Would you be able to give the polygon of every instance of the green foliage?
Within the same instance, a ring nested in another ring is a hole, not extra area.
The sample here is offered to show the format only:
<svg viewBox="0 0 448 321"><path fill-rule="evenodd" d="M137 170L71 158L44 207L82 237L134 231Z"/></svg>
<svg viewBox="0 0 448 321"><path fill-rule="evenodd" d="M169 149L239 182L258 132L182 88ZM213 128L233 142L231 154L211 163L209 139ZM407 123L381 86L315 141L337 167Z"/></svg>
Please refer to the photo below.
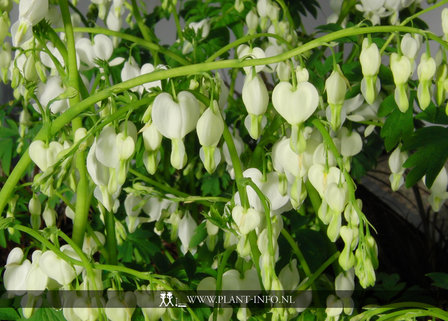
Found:
<svg viewBox="0 0 448 321"><path fill-rule="evenodd" d="M416 151L404 162L404 167L412 169L406 177L406 186L409 187L417 183L422 177L426 175L425 185L429 188L431 187L435 179L444 165L448 157L448 128L436 126L430 126L428 127L420 128L407 139L403 146L403 150Z"/></svg>
<svg viewBox="0 0 448 321"><path fill-rule="evenodd" d="M432 279L433 282L432 285L440 288L448 290L448 273L438 272L432 272L425 275Z"/></svg>
<svg viewBox="0 0 448 321"><path fill-rule="evenodd" d="M413 118L413 112L411 107L404 114L399 110L392 95L385 98L381 105L378 113L380 117L383 116L388 116L381 130L381 136L384 140L384 143L386 151L389 152L396 147L399 142L405 139L411 135L413 131L414 127ZM410 103L412 106L412 99L410 99Z"/></svg>

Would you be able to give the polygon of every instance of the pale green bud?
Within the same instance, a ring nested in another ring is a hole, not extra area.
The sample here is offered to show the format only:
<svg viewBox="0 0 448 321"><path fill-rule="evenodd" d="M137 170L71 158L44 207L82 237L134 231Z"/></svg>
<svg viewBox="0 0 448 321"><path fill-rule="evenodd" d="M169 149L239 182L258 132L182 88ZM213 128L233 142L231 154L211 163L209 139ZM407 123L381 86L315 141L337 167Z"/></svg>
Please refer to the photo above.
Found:
<svg viewBox="0 0 448 321"><path fill-rule="evenodd" d="M339 64L337 67L327 79L325 83L325 89L327 92L327 102L331 105L342 105L344 102L345 96L347 89L347 85L344 77L343 77L341 69L340 69Z"/></svg>
<svg viewBox="0 0 448 321"><path fill-rule="evenodd" d="M364 77L369 76L375 76L378 74L381 63L381 57L378 48L376 44L372 42L370 42L368 38L364 38L362 45L362 48L360 56L360 61Z"/></svg>
<svg viewBox="0 0 448 321"><path fill-rule="evenodd" d="M9 27L10 25L10 21L7 12L2 12L4 13L0 15L0 43L3 43L4 40L8 34ZM1 9L0 12L2 11Z"/></svg>

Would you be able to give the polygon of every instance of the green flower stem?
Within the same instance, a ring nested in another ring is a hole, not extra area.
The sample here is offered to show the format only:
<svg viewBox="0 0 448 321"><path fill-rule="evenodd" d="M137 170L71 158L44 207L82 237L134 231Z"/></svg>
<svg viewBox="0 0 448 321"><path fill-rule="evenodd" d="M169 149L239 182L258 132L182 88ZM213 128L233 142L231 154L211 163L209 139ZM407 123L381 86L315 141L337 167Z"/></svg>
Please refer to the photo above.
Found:
<svg viewBox="0 0 448 321"><path fill-rule="evenodd" d="M286 229L283 228L281 232L281 233L290 245L293 251L297 257L307 277L311 277L312 273L306 260L302 252L298 246L293 238Z"/></svg>
<svg viewBox="0 0 448 321"><path fill-rule="evenodd" d="M98 102L133 87L141 85L148 82L170 78L193 75L217 69L232 68L240 68L249 66L264 65L283 61L340 38L371 33L385 33L398 31L402 32L417 33L426 35L430 38L439 42L448 50L448 43L431 33L416 28L400 26L376 26L360 28L354 27L341 30L322 36L294 49L273 57L243 60L234 59L196 64L178 67L166 70L161 70L139 76L129 80L117 84L98 92L88 97L70 108L50 124L45 124L37 134L34 140L45 139L47 131L52 135L54 135L75 117ZM27 150L8 178L0 193L0 213L2 213L12 192L31 161ZM224 132L224 137L227 137L228 144L235 145L230 143L231 136L227 128ZM242 200L245 199L242 192Z"/></svg>
<svg viewBox="0 0 448 321"><path fill-rule="evenodd" d="M49 240L49 239L43 236L37 231L26 226L25 226L18 224L14 224L13 223L12 228L25 233L29 235L38 241L43 245L51 250L56 254L62 259L74 265L83 266L84 268L84 263L78 260L74 259L70 257L64 253L57 247L52 243Z"/></svg>
<svg viewBox="0 0 448 321"><path fill-rule="evenodd" d="M86 271L88 276L92 281L95 280L95 274L93 270L93 267L85 253L83 252L81 248L77 246L77 244L72 241L66 234L59 230L58 231L58 236L62 238L65 242L70 245L80 258ZM94 290L98 290L96 287L96 282L92 282L92 285Z"/></svg>
<svg viewBox="0 0 448 321"><path fill-rule="evenodd" d="M213 61L220 56L225 53L232 49L253 39L264 37L269 37L274 38L278 40L284 44L290 49L294 49L293 48L289 42L282 37L276 34L268 33L256 33L258 34L253 34L244 36L225 46L220 49L206 60L205 62L209 62Z"/></svg>
<svg viewBox="0 0 448 321"><path fill-rule="evenodd" d="M78 151L75 160L76 167L79 173L79 180L76 191L77 199L76 197L75 213L72 237L77 246L82 247L87 223L91 197L91 192L89 186L86 164L86 156L84 151ZM67 55L68 61L67 65L68 71L68 86L73 88L76 90L77 94L69 100L71 108L80 102L79 78L76 55L75 41L74 36L70 13L67 0L60 0L59 3L65 30L65 35L67 43ZM72 130L74 135L76 130L83 126L81 117L77 117L72 120Z"/></svg>
<svg viewBox="0 0 448 321"><path fill-rule="evenodd" d="M316 118L311 122L315 127L321 133L324 142L327 147L333 154L341 171L342 171L347 184L348 192L349 196L349 200L351 204L360 218L359 222L360 240L362 241L364 237L363 230L363 222L370 224L364 214L359 207L357 202L355 193L356 187L354 182L349 173L345 169L345 167L343 163L343 159L336 147L332 139L327 130L323 124L320 120Z"/></svg>
<svg viewBox="0 0 448 321"><path fill-rule="evenodd" d="M422 14L429 12L447 3L448 3L448 0L443 0L425 9L418 12L413 15L406 18L400 25L401 26L405 26L406 24ZM382 54L385 50L392 40L395 34L391 34L384 44L380 50L380 54ZM434 40L435 40L441 44L446 48L447 48L446 43L445 41L445 45L438 40L444 41L440 37L439 40L433 39Z"/></svg>
<svg viewBox="0 0 448 321"><path fill-rule="evenodd" d="M340 252L335 252L332 256L325 261L307 280L306 282L305 282L297 288L297 291L302 291L308 289L314 282L326 269L329 266L335 261L337 260L340 254Z"/></svg>
<svg viewBox="0 0 448 321"><path fill-rule="evenodd" d="M198 196L192 196L178 190L170 186L163 184L140 173L130 167L129 172L137 177L143 181L147 183L161 191L171 194L175 195L177 197L170 197L173 201L189 203L193 202L197 202L207 206L210 206L217 202L222 202L227 203L230 199L223 197L214 197L206 196L208 197Z"/></svg>
<svg viewBox="0 0 448 321"><path fill-rule="evenodd" d="M133 15L135 18L139 29L145 41L150 42L151 42L152 38L149 32L148 28L145 24L141 16L136 0L131 0L132 6L132 11ZM158 50L150 49L151 54L153 57L154 61L154 65L157 65L158 59L159 61L157 51Z"/></svg>
<svg viewBox="0 0 448 321"><path fill-rule="evenodd" d="M253 188L257 195L260 199L263 205L264 210L265 214L266 226L268 233L268 248L269 254L274 258L275 254L273 243L273 233L272 228L271 213L269 203L265 196L257 185L250 179L246 179L245 182L248 185Z"/></svg>
<svg viewBox="0 0 448 321"><path fill-rule="evenodd" d="M183 32L180 23L179 17L177 11L177 9L174 3L175 2L170 2L172 7L171 10L172 13L175 21L177 32L178 37L181 42L183 41Z"/></svg>
<svg viewBox="0 0 448 321"><path fill-rule="evenodd" d="M106 248L108 255L108 262L112 264L117 264L117 243L115 229L115 218L113 212L107 211L106 209L105 214L106 237Z"/></svg>
<svg viewBox="0 0 448 321"><path fill-rule="evenodd" d="M114 31L104 28L100 28L78 27L74 28L74 32L84 32L94 34L103 34L123 39L132 42L148 49L151 51L158 52L176 61L182 65L188 65L190 62L182 57L163 47L150 41L145 40L135 36L121 32Z"/></svg>
<svg viewBox="0 0 448 321"><path fill-rule="evenodd" d="M227 262L231 254L234 250L236 246L232 246L232 247L227 248L223 254L220 262L218 267L216 283L216 295L220 295L222 288L223 282L222 278L226 267ZM213 318L213 321L217 321L218 313L219 303L215 303Z"/></svg>
<svg viewBox="0 0 448 321"><path fill-rule="evenodd" d="M302 252L296 243L293 238L286 229L283 228L281 232L281 233L285 238L290 245L292 249L299 261L305 273L306 277L310 278L312 277L312 273L306 260ZM320 301L318 297L316 296L314 299L320 307ZM316 286L313 282L311 285L312 290L316 290Z"/></svg>
<svg viewBox="0 0 448 321"><path fill-rule="evenodd" d="M285 0L276 0L276 1L280 6L282 8L283 12L286 16L291 28L294 29L296 28L295 24L288 7L287 6L284 1Z"/></svg>

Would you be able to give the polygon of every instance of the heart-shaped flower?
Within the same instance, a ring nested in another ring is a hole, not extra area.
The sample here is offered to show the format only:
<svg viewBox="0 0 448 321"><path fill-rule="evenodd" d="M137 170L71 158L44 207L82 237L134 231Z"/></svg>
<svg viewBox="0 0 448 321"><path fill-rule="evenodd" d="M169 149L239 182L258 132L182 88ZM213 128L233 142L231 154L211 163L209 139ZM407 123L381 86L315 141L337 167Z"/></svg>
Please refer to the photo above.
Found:
<svg viewBox="0 0 448 321"><path fill-rule="evenodd" d="M170 94L166 93L162 93L157 96L154 101L152 111L152 118L155 126L162 135L170 139L181 139L190 132L195 129L198 120L200 116L200 108L199 103L191 92L181 91L177 96L178 102L175 102Z"/></svg>
<svg viewBox="0 0 448 321"><path fill-rule="evenodd" d="M289 82L281 82L277 84L272 93L272 100L274 107L281 116L291 125L300 124L307 120L315 111L319 103L319 96L315 86L306 81L297 84L297 88L294 90L292 86Z"/></svg>
<svg viewBox="0 0 448 321"><path fill-rule="evenodd" d="M40 258L39 263L42 270L48 277L53 279L62 285L67 285L71 283L75 279L76 275L76 271L71 265L51 251L45 251Z"/></svg>
<svg viewBox="0 0 448 321"><path fill-rule="evenodd" d="M31 143L29 149L29 153L30 157L33 161L42 171L46 171L50 167L56 163L58 159L58 155L64 148L60 143L56 142L52 142L47 146L43 141L37 140Z"/></svg>
<svg viewBox="0 0 448 321"><path fill-rule="evenodd" d="M224 128L224 123L221 116L214 112L212 108L208 108L201 116L198 121L196 126L196 130L200 144L203 146L217 146L222 135Z"/></svg>
<svg viewBox="0 0 448 321"><path fill-rule="evenodd" d="M252 208L249 208L246 210L241 206L238 205L233 208L232 213L232 217L239 230L241 234L245 235L259 226L261 221L261 216L259 212Z"/></svg>
<svg viewBox="0 0 448 321"><path fill-rule="evenodd" d="M333 166L326 170L324 166L320 164L313 164L308 171L308 178L313 186L320 194L321 198L325 198L327 189L330 184L333 183L346 182L339 168Z"/></svg>

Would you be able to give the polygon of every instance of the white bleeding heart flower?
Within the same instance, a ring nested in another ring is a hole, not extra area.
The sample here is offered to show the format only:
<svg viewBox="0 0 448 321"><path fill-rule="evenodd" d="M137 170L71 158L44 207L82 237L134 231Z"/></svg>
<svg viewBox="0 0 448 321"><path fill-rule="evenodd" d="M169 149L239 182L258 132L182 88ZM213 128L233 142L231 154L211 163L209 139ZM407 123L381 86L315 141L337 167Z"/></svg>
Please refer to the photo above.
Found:
<svg viewBox="0 0 448 321"><path fill-rule="evenodd" d="M193 22L189 23L188 27L194 30L196 34L200 34L201 38L202 39L206 39L210 32L210 21L209 17L198 22Z"/></svg>
<svg viewBox="0 0 448 321"><path fill-rule="evenodd" d="M421 110L425 110L431 102L431 96L430 87L432 83L432 79L436 72L436 63L434 59L428 53L424 53L421 57L420 62L417 69L418 79L419 77L419 83L417 91L417 96Z"/></svg>
<svg viewBox="0 0 448 321"><path fill-rule="evenodd" d="M13 41L13 45L17 47L22 45L26 42L32 38L32 27L42 20L47 14L48 10L48 0L25 0L19 2L19 19L15 22L11 28L12 39Z"/></svg>
<svg viewBox="0 0 448 321"><path fill-rule="evenodd" d="M61 54L58 49L54 47L54 46L51 42L47 42L46 45L48 51L52 54L53 58L46 52L41 50L40 55L41 61L43 65L49 68L53 71L57 71L56 65L55 64L53 60L54 59L55 59L62 65L60 66L64 66L64 60ZM79 57L77 57L77 63L79 66Z"/></svg>
<svg viewBox="0 0 448 321"><path fill-rule="evenodd" d="M259 18L256 11L252 9L247 14L245 19L247 27L248 27L248 33L251 34L255 33L258 26L259 20Z"/></svg>
<svg viewBox="0 0 448 321"><path fill-rule="evenodd" d="M32 255L32 262L31 267L27 275L26 280L26 287L28 291L44 291L46 288L49 280L47 276L41 269L39 263L43 252L39 250L35 250Z"/></svg>
<svg viewBox="0 0 448 321"><path fill-rule="evenodd" d="M443 167L434 181L430 189L430 194L428 200L430 204L433 211L436 212L440 211L441 207L448 198L447 186L448 184L448 177L446 169Z"/></svg>
<svg viewBox="0 0 448 321"><path fill-rule="evenodd" d="M42 218L43 218L45 223L47 227L52 227L56 225L57 214L55 210L52 208L50 208L48 202L47 203L44 210L42 214Z"/></svg>
<svg viewBox="0 0 448 321"><path fill-rule="evenodd" d="M375 76L378 74L381 63L381 56L378 48L375 42L371 42L368 38L364 38L363 40L361 53L360 54L360 60L362 71L364 77L371 76Z"/></svg>
<svg viewBox="0 0 448 321"><path fill-rule="evenodd" d="M283 210L285 206L289 200L289 196L280 194L279 185L279 181L278 174L274 172L267 173L265 179L259 169L253 168L249 168L243 172L243 176L251 179L259 188L265 197L269 200L271 212L271 216L278 213L279 210ZM250 205L255 209L260 212L264 212L264 208L259 197L255 191L252 187L248 186L246 189L249 200Z"/></svg>
<svg viewBox="0 0 448 321"><path fill-rule="evenodd" d="M200 150L200 157L208 173L213 173L217 166L221 160L221 156L219 151L216 147L222 135L224 128L224 122L219 112L219 107L216 101L213 101L214 108L209 108L202 114L197 123L196 130L200 143L202 146Z"/></svg>
<svg viewBox="0 0 448 321"><path fill-rule="evenodd" d="M361 90L364 97L369 104L373 104L374 101L379 92L378 86L380 86L380 81L377 77L381 63L381 57L377 45L369 40L368 38L364 38L362 45L362 50L360 56L360 61L364 78L363 79L361 85L362 90Z"/></svg>
<svg viewBox="0 0 448 321"><path fill-rule="evenodd" d="M281 116L292 126L291 139L290 143L293 151L298 154L302 153L306 148L306 131L304 128L303 124L315 111L319 103L319 96L315 87L307 81L300 81L295 89L293 87L289 82L280 82L274 89L272 95L272 100L274 107Z"/></svg>
<svg viewBox="0 0 448 321"><path fill-rule="evenodd" d="M95 237L95 238L89 234L86 233L84 239L82 250L85 253L90 257L91 256L98 251L100 245L105 245L105 235L98 231L94 231ZM98 240L100 244L97 244L96 240Z"/></svg>
<svg viewBox="0 0 448 321"><path fill-rule="evenodd" d="M162 140L162 136L153 123L150 123L152 124L147 125L142 129L142 133L144 145L146 150L149 151L155 151L159 149L161 145Z"/></svg>
<svg viewBox="0 0 448 321"><path fill-rule="evenodd" d="M296 89L288 82L279 82L274 89L272 95L272 102L274 107L277 111L289 124L294 125L300 124L306 121L315 111L319 103L319 95L314 85L306 81L298 82Z"/></svg>
<svg viewBox="0 0 448 321"><path fill-rule="evenodd" d="M100 134L97 138L96 143L96 149L95 154L97 159L105 166L112 168L118 168L120 159L119 153L119 149L117 145L117 135L114 128L112 126L104 127Z"/></svg>
<svg viewBox="0 0 448 321"><path fill-rule="evenodd" d="M156 197L151 197L145 204L143 207L143 211L149 216L149 222L158 221L162 215L162 211L166 210L170 213L172 213L176 211L178 206L178 204L168 199L160 199Z"/></svg>
<svg viewBox="0 0 448 321"><path fill-rule="evenodd" d="M327 101L331 106L331 104L336 105L342 105L344 102L347 89L347 85L339 65L337 67L326 80L325 85L325 89L327 93Z"/></svg>
<svg viewBox="0 0 448 321"><path fill-rule="evenodd" d="M351 228L347 226L341 226L339 233L345 244L344 248L341 253L338 259L339 264L345 272L349 270L355 265L355 257L353 252L358 242L358 236L357 231L358 227Z"/></svg>
<svg viewBox="0 0 448 321"><path fill-rule="evenodd" d="M252 138L258 139L261 133L261 128L262 116L266 111L269 101L269 97L266 86L261 78L258 74L250 74L247 75L243 86L242 93L242 99L248 113L250 117L250 128L249 132Z"/></svg>
<svg viewBox="0 0 448 321"><path fill-rule="evenodd" d="M145 152L143 158L144 164L149 174L153 175L156 172L158 164L161 158L159 150L162 140L162 136L157 129L155 125L152 123L146 126L141 130L143 135L143 140L145 148Z"/></svg>
<svg viewBox="0 0 448 321"><path fill-rule="evenodd" d="M120 57L115 58L109 61L113 53L114 47L112 40L107 36L103 34L98 34L93 37L93 42L87 38L81 38L76 41L75 45L77 53L79 56L81 61L87 65L90 68L98 66L96 59L108 61L110 66L116 66L124 62L124 58Z"/></svg>
<svg viewBox="0 0 448 321"><path fill-rule="evenodd" d="M208 108L201 116L198 121L196 126L196 130L200 144L203 146L217 146L222 135L224 128L224 123L221 116L215 112L214 112L212 108ZM219 107L216 105L218 109Z"/></svg>
<svg viewBox="0 0 448 321"><path fill-rule="evenodd" d="M288 291L292 291L296 290L298 285L299 285L300 279L300 278L297 267L297 261L298 260L294 259L293 260L283 267L278 276L284 290Z"/></svg>
<svg viewBox="0 0 448 321"><path fill-rule="evenodd" d="M151 73L158 70L165 70L167 66L162 65L158 65L155 69L154 66L150 63L146 63L144 64L143 64L140 70L140 75ZM157 87L161 89L162 85L161 80L157 80L155 81L149 82L142 85L145 90L150 91L151 88L155 88Z"/></svg>
<svg viewBox="0 0 448 321"><path fill-rule="evenodd" d="M350 269L347 271L339 273L337 277L335 279L335 289L336 293L339 298L351 297L352 294L355 288L355 283L354 276L355 278L354 269Z"/></svg>
<svg viewBox="0 0 448 321"><path fill-rule="evenodd" d="M138 77L140 74L140 68L133 57L131 57L127 62L126 60L121 71L121 77L122 81L126 81L133 78ZM138 92L141 94L143 91L143 87L141 86L137 86L130 88L131 91Z"/></svg>
<svg viewBox="0 0 448 321"><path fill-rule="evenodd" d="M409 102L407 94L407 83L412 73L412 65L411 61L408 56L403 55L401 56L396 53L392 53L390 60L390 65L396 87L394 97L397 104L401 112L406 112L409 107Z"/></svg>
<svg viewBox="0 0 448 321"><path fill-rule="evenodd" d="M324 166L320 164L314 164L309 168L308 173L308 178L311 183L314 187L320 194L321 198L325 198L328 187L331 183L344 183L345 180L339 168L332 166L326 170Z"/></svg>
<svg viewBox="0 0 448 321"><path fill-rule="evenodd" d="M332 128L335 132L342 124L341 117L341 113L344 102L347 89L347 85L341 69L338 64L331 74L326 80L325 85L325 89L327 93L327 101L329 105L331 112L331 117L329 120Z"/></svg>
<svg viewBox="0 0 448 321"><path fill-rule="evenodd" d="M346 157L350 157L354 156L359 153L362 149L362 140L360 135L355 131L349 131L346 127L342 127L338 133L337 137L339 138L339 145L338 143L339 150L342 156Z"/></svg>
<svg viewBox="0 0 448 321"><path fill-rule="evenodd" d="M444 8L441 13L442 28L443 32L445 35L445 39L447 39L448 37L448 8Z"/></svg>
<svg viewBox="0 0 448 321"><path fill-rule="evenodd" d="M419 52L422 40L422 39L421 35L416 34L410 35L412 34L406 33L401 40L400 46L402 53L410 59L412 66L412 70L414 70L414 61L418 52Z"/></svg>
<svg viewBox="0 0 448 321"><path fill-rule="evenodd" d="M68 99L64 98L59 98L60 95L64 94L66 90L63 85L60 77L56 76L53 76L48 78L46 83L40 82L37 87L36 95L39 101L42 108L49 108L53 114L62 113L67 110L69 106ZM35 110L40 113L40 109L37 104L32 104Z"/></svg>
<svg viewBox="0 0 448 321"><path fill-rule="evenodd" d="M343 304L342 302L337 296L333 295L329 295L326 301L327 308L326 308L325 312L327 316L327 318L337 318L342 314L343 310Z"/></svg>
<svg viewBox="0 0 448 321"><path fill-rule="evenodd" d="M125 134L121 132L117 134L116 139L116 143L120 160L128 160L133 154L135 150L135 144L134 139L130 136L125 136Z"/></svg>
<svg viewBox="0 0 448 321"><path fill-rule="evenodd" d="M408 156L406 152L401 151L400 147L397 147L391 154L388 161L389 167L391 171L391 175L389 176L389 180L391 184L391 190L396 191L403 185L404 181L403 175L406 169L403 166L404 162L407 160Z"/></svg>
<svg viewBox="0 0 448 321"><path fill-rule="evenodd" d="M178 236L181 241L181 250L184 254L188 251L190 251L193 255L196 251L196 248L190 248L190 242L194 234L197 227L197 224L188 211L187 211L182 218L179 223L178 232Z"/></svg>
<svg viewBox="0 0 448 321"><path fill-rule="evenodd" d="M258 211L253 208L244 209L242 206L236 205L232 210L232 217L239 230L241 234L245 235L259 226L261 222L261 215Z"/></svg>
<svg viewBox="0 0 448 321"><path fill-rule="evenodd" d="M24 254L21 248L16 247L9 253L6 264L5 269L3 276L3 280L4 286L7 291L17 291L19 292L27 290L26 278L31 268L31 262L27 259L23 261Z"/></svg>
<svg viewBox="0 0 448 321"><path fill-rule="evenodd" d="M111 292L108 293L109 297L108 301L106 305L105 312L108 320L115 321L131 321L136 305L136 299L135 295L131 292L125 292L124 297L120 297L122 296Z"/></svg>
<svg viewBox="0 0 448 321"><path fill-rule="evenodd" d="M330 208L334 211L340 213L344 211L345 206L347 202L347 189L346 184L340 185L334 182L331 182L327 187L325 194L325 199Z"/></svg>
<svg viewBox="0 0 448 321"><path fill-rule="evenodd" d="M159 94L154 101L152 111L152 118L155 126L162 135L172 140L171 165L177 169L181 169L185 165L187 157L185 151L185 147L183 143L183 138L190 132L195 129L198 120L200 116L200 108L199 103L191 92L181 91L177 96L178 102L175 102L170 94L166 93Z"/></svg>
<svg viewBox="0 0 448 321"><path fill-rule="evenodd" d="M247 59L245 58L260 59L265 58L266 56L265 52L261 48L257 47L252 48L248 46L243 44L244 45L240 45L237 49L237 55L239 59ZM258 65L260 66L250 67L244 67L243 69L248 77L251 73L252 68L254 68L256 73L258 73L264 69L264 65Z"/></svg>
<svg viewBox="0 0 448 321"><path fill-rule="evenodd" d="M60 143L56 142L50 142L47 147L43 141L38 140L31 142L29 149L29 153L30 157L33 161L44 173L48 168L52 166L58 161L58 157L59 153L63 151L63 147Z"/></svg>
<svg viewBox="0 0 448 321"><path fill-rule="evenodd" d="M45 274L50 278L62 285L67 285L71 283L75 279L77 274L74 268L68 263L62 259L57 256L54 252L50 251L45 251L41 256L39 262L40 267Z"/></svg>

